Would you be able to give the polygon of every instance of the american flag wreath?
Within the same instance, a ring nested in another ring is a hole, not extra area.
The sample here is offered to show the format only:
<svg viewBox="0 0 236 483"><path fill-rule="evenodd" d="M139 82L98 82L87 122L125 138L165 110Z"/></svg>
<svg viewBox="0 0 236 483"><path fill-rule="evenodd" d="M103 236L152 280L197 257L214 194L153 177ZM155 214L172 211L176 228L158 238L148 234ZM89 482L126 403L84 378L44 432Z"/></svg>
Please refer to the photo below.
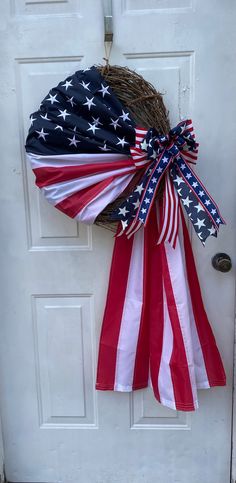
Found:
<svg viewBox="0 0 236 483"><path fill-rule="evenodd" d="M190 240L185 219L187 215L202 244L211 235L216 237L219 227L224 221L215 202L192 169L197 160L198 146L190 119L182 121L164 136L151 126L147 129L136 124L134 117L122 103L97 68L93 67L83 70L79 70L50 90L37 111L30 116L31 124L26 142L26 150L38 187L47 200L62 212L80 222L93 224L100 213L132 185L132 180L137 179L127 196L111 215L118 225L115 238L108 290L99 347L96 390L130 391L151 386L156 399L163 405L175 410L192 411L198 407L197 389L226 385L225 372L212 330L204 308ZM164 186L161 197L156 196L161 182Z"/></svg>

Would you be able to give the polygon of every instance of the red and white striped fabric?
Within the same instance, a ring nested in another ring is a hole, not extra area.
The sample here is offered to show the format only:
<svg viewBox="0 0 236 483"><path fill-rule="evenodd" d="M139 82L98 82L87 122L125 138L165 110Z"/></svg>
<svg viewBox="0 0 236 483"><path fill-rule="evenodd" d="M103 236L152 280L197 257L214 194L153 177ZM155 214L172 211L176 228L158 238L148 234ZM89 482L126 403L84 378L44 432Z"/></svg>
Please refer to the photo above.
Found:
<svg viewBox="0 0 236 483"><path fill-rule="evenodd" d="M165 187L162 202L160 206L160 234L158 240L158 245L162 242L168 241L173 248L175 248L179 227L179 207L180 205L179 201L179 197L173 184L170 180L169 173L166 173L165 180Z"/></svg>
<svg viewBox="0 0 236 483"><path fill-rule="evenodd" d="M157 244L158 230L156 207L153 206L150 216L150 221L146 228L141 228L132 238L118 237L115 241L107 299L100 340L96 388L100 390L130 391L147 387L150 379L156 399L162 404L170 408L185 411L194 411L198 406L197 389L203 389L215 386L223 386L226 382L225 374L221 359L203 304L195 265L188 233L181 208L180 208L179 230L174 249L168 242Z"/></svg>
<svg viewBox="0 0 236 483"><path fill-rule="evenodd" d="M92 154L83 153L60 155L39 155L31 153L26 153L36 178L35 183L41 189L42 193L48 201L61 211L71 217L83 222L92 224L98 215L106 206L117 198L125 189L132 179L137 170L142 168L142 165L136 166L133 158L118 154L100 154L96 153Z"/></svg>
<svg viewBox="0 0 236 483"><path fill-rule="evenodd" d="M150 161L147 157L147 153L140 148L140 144L143 140L148 131L147 129L140 127L136 127L135 130L135 146L130 146L130 152L135 163L135 166L143 166L150 163Z"/></svg>

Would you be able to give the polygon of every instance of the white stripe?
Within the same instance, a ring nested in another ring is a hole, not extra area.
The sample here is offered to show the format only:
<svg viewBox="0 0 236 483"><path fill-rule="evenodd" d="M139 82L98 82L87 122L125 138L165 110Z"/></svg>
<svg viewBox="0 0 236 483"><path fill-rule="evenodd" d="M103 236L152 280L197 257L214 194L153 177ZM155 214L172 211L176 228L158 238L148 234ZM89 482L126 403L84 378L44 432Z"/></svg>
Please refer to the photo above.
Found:
<svg viewBox="0 0 236 483"><path fill-rule="evenodd" d="M157 244L160 244L162 241L164 237L168 220L168 214L169 198L168 193L167 182L165 179L165 183L164 202L164 212L162 228L160 235L158 239Z"/></svg>
<svg viewBox="0 0 236 483"><path fill-rule="evenodd" d="M195 367L195 371L196 377L197 387L201 389L205 388L209 388L210 386L205 365L204 359L198 334L195 321L192 305L189 287L187 275L185 254L183 236L182 223L181 216L180 219L179 228L180 244L183 258L185 275L186 284L188 300L190 319L191 323L191 327L193 350L193 355Z"/></svg>
<svg viewBox="0 0 236 483"><path fill-rule="evenodd" d="M129 234L127 231L127 238L130 239L133 234L135 234L140 228L143 224L140 220L139 222L136 222L135 227Z"/></svg>
<svg viewBox="0 0 236 483"><path fill-rule="evenodd" d="M164 286L163 288L163 308L164 324L163 341L161 359L158 378L158 386L160 397L161 403L173 409L176 409L174 393L170 367L170 360L172 355L173 347L173 333L168 310L166 296Z"/></svg>
<svg viewBox="0 0 236 483"><path fill-rule="evenodd" d="M132 230L135 225L136 227L136 223L139 223L137 222L139 221L134 219L130 225L129 227L128 225L128 230L126 230L126 234L128 235Z"/></svg>
<svg viewBox="0 0 236 483"><path fill-rule="evenodd" d="M131 391L132 389L136 353L141 317L143 301L143 275L144 253L144 229L142 229L134 236L127 286L123 311L118 343L117 350L116 370L115 379L114 390L127 391Z"/></svg>
<svg viewBox="0 0 236 483"><path fill-rule="evenodd" d="M47 155L43 156L32 153L27 153L27 157L31 164L32 169L43 167L57 167L78 166L86 164L103 163L107 163L119 161L127 159L131 160L131 158L127 156L116 154L105 154L91 153L92 154L85 153L81 154L79 153L75 154L57 155Z"/></svg>
<svg viewBox="0 0 236 483"><path fill-rule="evenodd" d="M166 175L165 183L164 202L165 200L164 207L164 211L162 229L157 243L158 245L163 241L168 221L169 223L169 204L170 200L167 180L168 180L169 176L168 172ZM165 237L165 240L167 240L167 237Z"/></svg>
<svg viewBox="0 0 236 483"><path fill-rule="evenodd" d="M106 206L117 198L124 190L131 180L133 176L133 174L129 175L125 175L121 177L118 177L114 180L95 198L76 215L75 219L90 224L94 223L95 220L98 215Z"/></svg>
<svg viewBox="0 0 236 483"><path fill-rule="evenodd" d="M128 167L130 168L125 168L111 171L85 177L77 178L73 180L54 184L41 188L42 192L48 201L54 205L55 205L62 201L69 196L85 188L86 188L115 175L121 175L132 169L135 170L135 166L134 168Z"/></svg>
<svg viewBox="0 0 236 483"><path fill-rule="evenodd" d="M140 139L138 138L144 139L142 138L146 135L148 131L144 129L135 129L136 133L136 139Z"/></svg>
<svg viewBox="0 0 236 483"><path fill-rule="evenodd" d="M197 156L187 156L189 155L184 153L183 152L182 157L186 162L191 164L192 163L196 161L197 160Z"/></svg>
<svg viewBox="0 0 236 483"><path fill-rule="evenodd" d="M198 407L194 361L192 341L191 318L189 308L186 280L184 270L184 264L180 246L179 237L177 237L176 247L174 250L168 242L164 244L170 275L173 292L174 294L175 302L181 329L188 367L193 397L194 407Z"/></svg>
<svg viewBox="0 0 236 483"><path fill-rule="evenodd" d="M171 188L169 174L168 172L167 177L167 184L170 200L170 207L169 224L168 230L166 238L166 240L169 240L173 226L174 216L174 200Z"/></svg>
<svg viewBox="0 0 236 483"><path fill-rule="evenodd" d="M170 244L173 246L174 241L176 236L177 236L178 227L179 211L179 198L177 194L174 185L173 188L174 196L175 200L174 202L175 206L174 219L174 227L172 237L170 241Z"/></svg>
<svg viewBox="0 0 236 483"><path fill-rule="evenodd" d="M135 166L140 166L148 164L148 163L151 161L147 159L147 160L136 162L135 161Z"/></svg>
<svg viewBox="0 0 236 483"><path fill-rule="evenodd" d="M133 160L140 160L142 161L147 159L146 155L134 154L133 152L132 155ZM150 163L150 160L146 160L149 161Z"/></svg>
<svg viewBox="0 0 236 483"><path fill-rule="evenodd" d="M169 242L172 246L174 242L178 227L178 215L179 201L178 196L175 189L173 187L174 194L174 196L172 192L170 183L171 183L169 178L168 176L168 181L165 182L165 194L164 192L165 200L164 219L163 221L162 230L158 239L157 245L158 244L160 244L163 240L166 229L167 223L168 222L170 223L169 230L166 237L165 236L165 240L168 240L170 231L173 230L172 236ZM171 190L171 197L173 201L174 213L173 211L173 215L171 211L171 218L169 222L168 208L169 204L169 199L168 192L169 194Z"/></svg>

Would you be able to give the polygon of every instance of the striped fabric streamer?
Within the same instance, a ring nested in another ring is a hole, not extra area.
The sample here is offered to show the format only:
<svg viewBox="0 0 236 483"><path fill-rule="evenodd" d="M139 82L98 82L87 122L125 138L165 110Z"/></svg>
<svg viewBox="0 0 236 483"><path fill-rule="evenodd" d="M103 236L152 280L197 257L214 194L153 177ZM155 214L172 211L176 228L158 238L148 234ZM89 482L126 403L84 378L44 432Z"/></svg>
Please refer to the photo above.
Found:
<svg viewBox="0 0 236 483"><path fill-rule="evenodd" d="M189 237L181 209L181 213L175 249L168 243L156 244L158 229L156 210L153 206L150 216L150 222L146 229L142 228L129 240L124 237L116 238L111 269L107 300L100 340L96 388L100 390L129 391L147 387L150 376L155 397L163 405L173 409L184 411L194 411L198 406L197 390L211 387L225 385L226 380L223 366L209 322L204 309Z"/></svg>
<svg viewBox="0 0 236 483"><path fill-rule="evenodd" d="M169 173L167 173L165 180L165 187L163 199L163 205L161 205L161 212L160 216L161 222L161 228L160 235L158 239L158 244L168 241L174 249L175 247L178 233L179 225L179 198L176 192L175 188L173 184L170 180Z"/></svg>

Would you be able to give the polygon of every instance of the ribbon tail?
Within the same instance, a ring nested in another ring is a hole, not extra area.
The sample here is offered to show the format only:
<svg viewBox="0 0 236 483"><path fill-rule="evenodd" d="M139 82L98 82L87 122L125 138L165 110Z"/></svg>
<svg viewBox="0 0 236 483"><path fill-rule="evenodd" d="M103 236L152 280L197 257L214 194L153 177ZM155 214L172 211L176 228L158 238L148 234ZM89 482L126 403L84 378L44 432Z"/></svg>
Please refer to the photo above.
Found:
<svg viewBox="0 0 236 483"><path fill-rule="evenodd" d="M172 247L175 248L178 233L179 225L179 198L173 183L170 177L168 172L165 178L165 185L162 203L160 207L160 234L158 239L157 244L164 242L169 242Z"/></svg>
<svg viewBox="0 0 236 483"><path fill-rule="evenodd" d="M150 166L146 167L143 176L139 180L138 184L134 188L130 195L124 201L112 214L112 218L116 219L121 221L122 228L115 237L122 236L120 235L125 234L130 237L141 228L143 224L139 218L140 206L143 197L143 193L146 189L150 178L150 174L155 166L154 161Z"/></svg>
<svg viewBox="0 0 236 483"><path fill-rule="evenodd" d="M149 368L155 398L164 406L183 411L193 411L198 407L197 390L225 384L225 373L218 349L203 305L189 237L180 206L179 229L175 250L168 244L155 245L158 230L156 208L153 204L147 229L143 228L128 241L125 236L115 240L107 299L100 340L97 373L96 390L130 391L147 387L149 382Z"/></svg>
<svg viewBox="0 0 236 483"><path fill-rule="evenodd" d="M180 224L180 228L181 244L185 269L185 278L189 288L189 297L192 323L193 323L192 333L194 334L194 351L196 372L197 384L197 388L202 389L215 386L224 386L226 383L226 376L221 358L212 329L205 310L203 301L196 267L191 243L188 231L182 210L181 209Z"/></svg>
<svg viewBox="0 0 236 483"><path fill-rule="evenodd" d="M213 236L217 237L218 230L220 224L225 224L223 219L216 204L204 187L191 168L187 164L180 155L180 159L176 160L175 165L171 168L170 175L183 207L187 214L197 235L203 244L209 236Z"/></svg>
<svg viewBox="0 0 236 483"><path fill-rule="evenodd" d="M147 256L149 249L146 234L143 228L129 240L125 237L116 238L113 253L107 298L102 327L99 348L96 389L101 390L130 391L148 386L149 364L149 324L148 315L145 311L145 300L147 288L146 284L147 268Z"/></svg>

